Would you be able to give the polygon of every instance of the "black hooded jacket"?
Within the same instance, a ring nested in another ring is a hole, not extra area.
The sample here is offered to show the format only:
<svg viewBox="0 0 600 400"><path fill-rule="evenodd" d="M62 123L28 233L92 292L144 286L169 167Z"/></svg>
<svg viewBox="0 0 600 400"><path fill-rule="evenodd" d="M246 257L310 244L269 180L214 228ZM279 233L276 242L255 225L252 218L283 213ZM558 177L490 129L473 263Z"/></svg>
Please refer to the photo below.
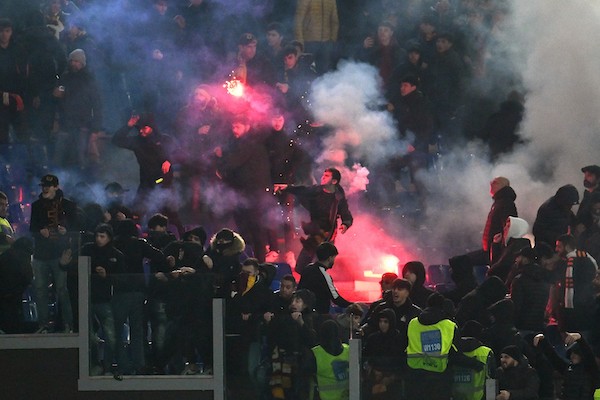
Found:
<svg viewBox="0 0 600 400"><path fill-rule="evenodd" d="M418 262L408 262L404 267L402 272L404 276L407 271L416 274L416 280L412 286L410 293L410 298L413 303L414 304L422 309L426 308L428 297L435 292L429 289L424 286L426 279L426 274L425 269L422 263Z"/></svg>
<svg viewBox="0 0 600 400"><path fill-rule="evenodd" d="M363 354L365 360L375 369L386 371L396 371L405 367L406 361L406 348L408 343L406 331L398 331L396 324L396 314L392 309L387 308L378 313L377 321L382 318L386 318L389 322L389 329L385 334L380 330L373 333L367 338Z"/></svg>
<svg viewBox="0 0 600 400"><path fill-rule="evenodd" d="M505 186L496 192L493 196L494 201L488 214L482 238L482 247L487 253L492 247L493 239L496 233L502 233L506 219L510 216L518 217L518 213L516 208L515 201L517 196L514 190L509 186Z"/></svg>
<svg viewBox="0 0 600 400"><path fill-rule="evenodd" d="M511 298L515 306L515 326L519 329L540 332L545 328L544 320L545 312L551 285L547 276L547 272L540 266L536 264L530 264L522 266L522 272L516 276L512 282L511 289Z"/></svg>
<svg viewBox="0 0 600 400"><path fill-rule="evenodd" d="M585 340L581 338L567 348L567 357L569 357L571 352L576 351L582 358L582 362L575 364L567 361L556 353L556 351L546 339L542 339L539 343L538 347L546 356L556 371L562 375L563 380L560 397L561 400L592 399L596 387L598 383L598 368L596 364L593 351Z"/></svg>

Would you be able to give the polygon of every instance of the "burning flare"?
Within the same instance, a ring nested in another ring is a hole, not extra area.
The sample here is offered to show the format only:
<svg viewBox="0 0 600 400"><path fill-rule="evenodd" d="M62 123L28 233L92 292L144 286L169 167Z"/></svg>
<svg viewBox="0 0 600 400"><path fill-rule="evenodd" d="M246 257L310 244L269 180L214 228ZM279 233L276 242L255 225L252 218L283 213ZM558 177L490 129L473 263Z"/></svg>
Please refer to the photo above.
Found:
<svg viewBox="0 0 600 400"><path fill-rule="evenodd" d="M231 95L236 97L240 97L244 95L244 86L242 82L242 81L235 77L234 77L230 80L226 81L223 87L226 88L227 92Z"/></svg>

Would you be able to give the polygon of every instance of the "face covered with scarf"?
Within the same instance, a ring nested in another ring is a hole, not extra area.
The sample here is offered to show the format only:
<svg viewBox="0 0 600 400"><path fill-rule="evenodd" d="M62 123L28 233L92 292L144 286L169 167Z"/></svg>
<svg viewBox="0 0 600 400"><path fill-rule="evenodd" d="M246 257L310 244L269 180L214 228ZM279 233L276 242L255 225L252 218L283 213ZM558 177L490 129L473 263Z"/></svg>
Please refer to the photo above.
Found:
<svg viewBox="0 0 600 400"><path fill-rule="evenodd" d="M256 263L251 261L253 259L247 259L242 266L238 282L238 292L241 292L243 294L247 293L254 285L258 279L257 277L259 272L258 262L256 260Z"/></svg>

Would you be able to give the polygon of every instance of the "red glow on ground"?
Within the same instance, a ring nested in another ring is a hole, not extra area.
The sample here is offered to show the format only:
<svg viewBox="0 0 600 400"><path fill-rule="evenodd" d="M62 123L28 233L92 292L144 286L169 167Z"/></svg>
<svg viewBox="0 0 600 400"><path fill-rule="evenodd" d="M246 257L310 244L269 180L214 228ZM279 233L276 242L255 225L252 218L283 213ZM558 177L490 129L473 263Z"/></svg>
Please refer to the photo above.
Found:
<svg viewBox="0 0 600 400"><path fill-rule="evenodd" d="M382 274L386 272L398 273L398 267L409 261L416 260L408 245L389 235L383 228L383 224L373 217L366 215L357 215L352 226L344 235L338 235L335 244L339 251L334 267L330 272L342 296L352 301L372 301L379 298L379 282Z"/></svg>

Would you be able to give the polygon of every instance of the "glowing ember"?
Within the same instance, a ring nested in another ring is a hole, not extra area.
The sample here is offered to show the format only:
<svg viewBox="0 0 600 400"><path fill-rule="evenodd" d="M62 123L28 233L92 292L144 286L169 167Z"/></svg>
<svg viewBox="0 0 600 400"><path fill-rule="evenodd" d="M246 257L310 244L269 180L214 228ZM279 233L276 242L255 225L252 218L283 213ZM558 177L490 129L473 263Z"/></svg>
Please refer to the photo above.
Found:
<svg viewBox="0 0 600 400"><path fill-rule="evenodd" d="M244 86L242 82L238 79L234 78L230 81L226 81L224 85L223 85L226 89L229 94L236 97L240 97L243 96L244 92Z"/></svg>

